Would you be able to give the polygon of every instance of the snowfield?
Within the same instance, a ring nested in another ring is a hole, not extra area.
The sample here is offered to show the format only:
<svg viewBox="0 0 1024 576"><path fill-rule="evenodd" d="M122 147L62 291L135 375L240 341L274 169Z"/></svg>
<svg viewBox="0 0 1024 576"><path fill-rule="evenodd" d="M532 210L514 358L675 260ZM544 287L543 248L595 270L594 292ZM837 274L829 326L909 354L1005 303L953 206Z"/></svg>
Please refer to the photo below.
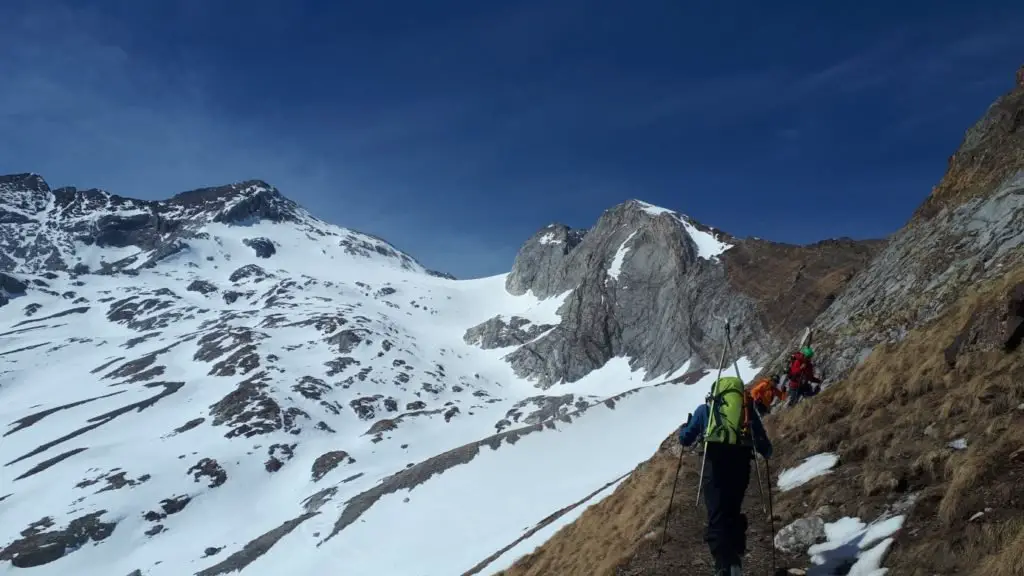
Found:
<svg viewBox="0 0 1024 576"><path fill-rule="evenodd" d="M519 317L535 325L556 324L565 294L544 300L506 293L504 276L458 282L430 272L382 240L326 224L293 207L294 219L276 222L258 218L201 218L184 241L168 236L148 247L83 245L45 225L68 215L70 207L21 198L24 219L0 229L37 252L0 256L16 262L11 275L28 286L0 308L0 470L0 574L107 576L314 574L447 576L463 573L512 543L550 514L601 490L587 505L612 492L616 481L646 458L704 397L713 376L700 371L675 384L666 381L686 373L686 367L646 383L644 371L630 372L628 358L617 358L579 381L542 390L516 376L503 357L518 347L485 350L466 341L466 330L496 316ZM507 566L583 512L581 505L484 567L485 575ZM44 268L49 253L67 262L115 272L75 274ZM217 214L238 215L259 187L219 206ZM75 215L99 226L112 208ZM124 213L137 216L140 207L128 202ZM758 370L741 360L744 378Z"/></svg>

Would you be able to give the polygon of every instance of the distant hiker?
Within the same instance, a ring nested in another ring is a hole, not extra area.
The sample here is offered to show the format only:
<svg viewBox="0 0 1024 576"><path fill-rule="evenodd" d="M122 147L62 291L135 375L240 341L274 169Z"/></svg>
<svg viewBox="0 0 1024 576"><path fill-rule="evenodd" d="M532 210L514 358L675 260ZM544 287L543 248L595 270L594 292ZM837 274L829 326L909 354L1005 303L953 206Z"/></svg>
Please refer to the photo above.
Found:
<svg viewBox="0 0 1024 576"><path fill-rule="evenodd" d="M786 401L787 395L778 375L761 377L750 391L751 396L760 415L764 416L771 412L771 407L777 397L782 402Z"/></svg>
<svg viewBox="0 0 1024 576"><path fill-rule="evenodd" d="M715 383L709 404L699 406L678 433L682 446L690 446L702 436L706 443L705 453L706 465L702 488L708 513L708 523L705 538L715 562L716 576L741 576L742 555L746 552L747 519L741 510L750 474L754 448L767 459L772 455L772 446L758 416L752 414L754 401L744 390L743 381L736 377L722 377Z"/></svg>
<svg viewBox="0 0 1024 576"><path fill-rule="evenodd" d="M789 406L795 405L802 397L815 395L821 389L812 386L812 384L820 384L821 380L815 374L813 363L814 350L810 346L806 346L791 355L787 373L789 392Z"/></svg>

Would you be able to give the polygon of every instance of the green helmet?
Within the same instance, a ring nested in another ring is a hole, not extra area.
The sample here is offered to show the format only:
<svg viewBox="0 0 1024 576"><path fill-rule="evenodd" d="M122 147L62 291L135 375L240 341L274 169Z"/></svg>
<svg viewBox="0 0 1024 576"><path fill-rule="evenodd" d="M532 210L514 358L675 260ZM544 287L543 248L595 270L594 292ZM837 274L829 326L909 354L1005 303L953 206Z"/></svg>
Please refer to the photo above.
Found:
<svg viewBox="0 0 1024 576"><path fill-rule="evenodd" d="M806 346L801 349L801 353L807 358L812 358L814 355L814 350L810 346Z"/></svg>

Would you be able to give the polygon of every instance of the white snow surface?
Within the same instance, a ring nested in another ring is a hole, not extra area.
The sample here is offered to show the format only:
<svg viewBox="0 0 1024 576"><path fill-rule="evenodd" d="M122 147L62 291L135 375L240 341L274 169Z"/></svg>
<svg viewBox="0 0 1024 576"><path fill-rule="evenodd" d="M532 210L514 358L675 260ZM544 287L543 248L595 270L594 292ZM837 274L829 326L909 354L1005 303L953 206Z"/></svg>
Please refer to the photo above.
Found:
<svg viewBox="0 0 1024 576"><path fill-rule="evenodd" d="M781 491L787 491L800 486L820 476L827 474L839 461L838 455L831 453L823 453L809 457L796 467L782 471L779 475L778 486Z"/></svg>
<svg viewBox="0 0 1024 576"><path fill-rule="evenodd" d="M850 566L847 576L884 576L889 570L881 567L882 561L893 541L893 535L902 527L906 516L890 516L884 516L869 525L865 525L859 518L844 517L834 522L825 524L826 542L812 546L808 550L813 565L808 572L808 576L828 576L834 574L839 567Z"/></svg>
<svg viewBox="0 0 1024 576"><path fill-rule="evenodd" d="M659 216L667 213L679 222L696 245L699 257L709 260L715 260L721 254L734 245L720 240L714 235L708 232L702 231L695 226L688 216L677 212L641 201L637 201L644 211L653 216Z"/></svg>
<svg viewBox="0 0 1024 576"><path fill-rule="evenodd" d="M629 250L628 244L637 233L637 231L634 231L624 240L617 250L612 262L608 269L607 273L610 278L617 280L621 273L625 258Z"/></svg>
<svg viewBox="0 0 1024 576"><path fill-rule="evenodd" d="M507 294L503 276L457 282L428 275L418 266L402 266L385 242L337 227L253 222L243 226L210 223L184 250L135 275L27 276L33 288L0 309L0 420L7 425L0 443L0 550L15 542L32 523L51 533L89 514L114 525L107 537L77 542L59 559L31 569L34 576L110 576L139 571L145 576L229 573L234 565L245 575L313 574L446 576L463 572L512 542L551 513L576 502L635 467L701 402L713 375L692 386L662 384L686 369L646 383L644 371L629 371L629 358L617 358L579 381L542 390L516 376L504 358L511 349L484 350L463 341L465 330L497 315L524 317L535 323L558 323L557 309L568 293L544 300ZM582 505L503 555L484 574L508 565L583 512ZM572 393L548 426L532 426L543 403ZM240 553L247 544L292 520L278 539L248 557ZM270 259L258 259L244 238L272 238L277 252ZM339 463L315 480L310 472L319 457L340 450ZM357 254L338 244L338 238L352 238L375 248ZM232 273L249 264L266 272L231 281ZM218 288L208 295L185 288L198 279ZM86 256L91 261L114 261L124 251ZM749 380L759 369L741 358L742 375ZM181 510L163 507L179 496L191 498ZM11 562L0 561L0 574L22 574ZM497 433L522 432L473 445ZM611 492L612 486L587 502L589 506ZM445 459L430 458L460 447Z"/></svg>

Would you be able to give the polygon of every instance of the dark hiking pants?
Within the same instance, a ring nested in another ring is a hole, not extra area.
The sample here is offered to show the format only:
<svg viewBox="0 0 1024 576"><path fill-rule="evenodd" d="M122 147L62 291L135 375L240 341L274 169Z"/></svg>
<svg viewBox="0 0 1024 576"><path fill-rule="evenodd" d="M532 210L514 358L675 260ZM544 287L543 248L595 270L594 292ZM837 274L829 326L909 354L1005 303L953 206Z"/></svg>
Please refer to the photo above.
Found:
<svg viewBox="0 0 1024 576"><path fill-rule="evenodd" d="M706 449L706 464L703 489L708 515L708 524L705 536L717 569L722 569L734 564L738 564L746 550L746 538L747 520L741 511L744 497L749 480L752 453L749 447L709 442Z"/></svg>

